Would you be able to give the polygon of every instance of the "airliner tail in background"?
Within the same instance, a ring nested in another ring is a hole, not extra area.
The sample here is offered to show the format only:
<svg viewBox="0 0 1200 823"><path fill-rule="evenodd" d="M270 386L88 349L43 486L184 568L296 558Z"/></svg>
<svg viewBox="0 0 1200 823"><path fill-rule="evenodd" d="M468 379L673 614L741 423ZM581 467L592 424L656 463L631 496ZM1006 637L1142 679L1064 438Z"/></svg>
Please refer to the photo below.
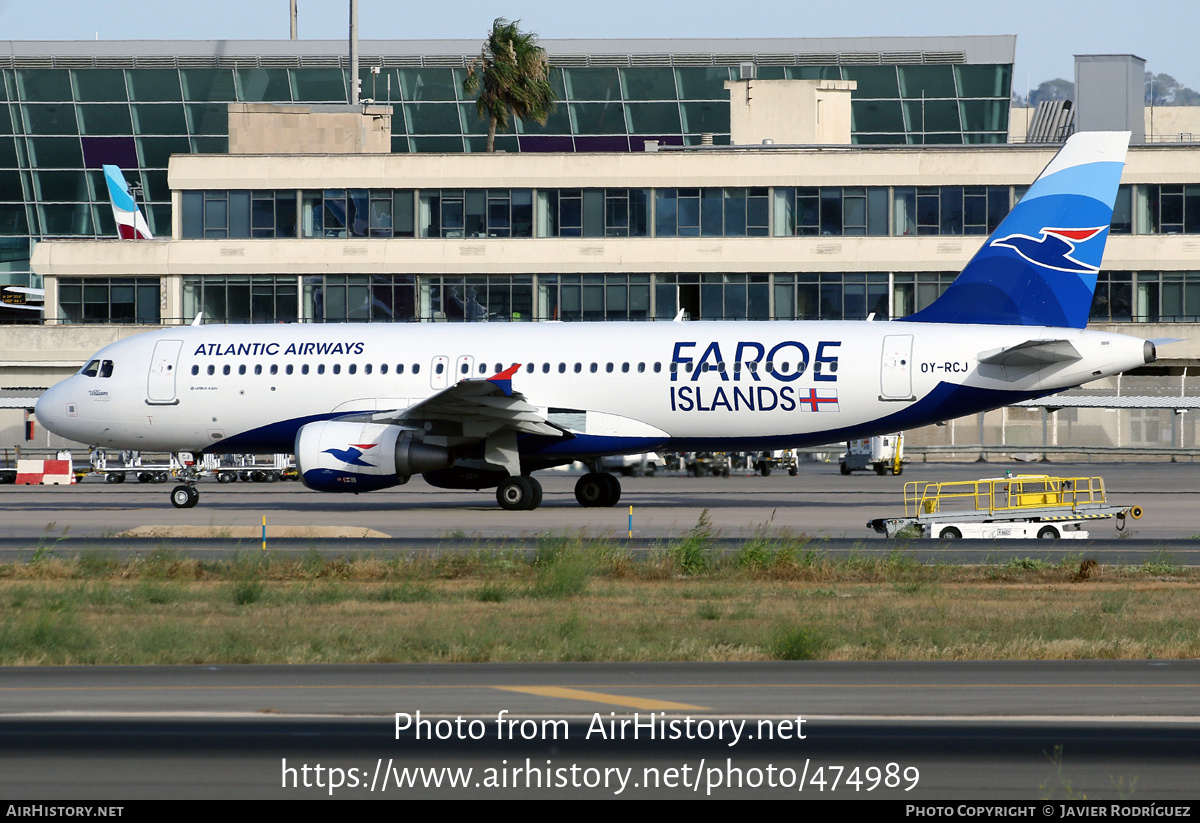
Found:
<svg viewBox="0 0 1200 823"><path fill-rule="evenodd" d="M153 239L145 217L134 200L127 182L120 169L114 165L104 165L103 170L119 238L124 239Z"/></svg>

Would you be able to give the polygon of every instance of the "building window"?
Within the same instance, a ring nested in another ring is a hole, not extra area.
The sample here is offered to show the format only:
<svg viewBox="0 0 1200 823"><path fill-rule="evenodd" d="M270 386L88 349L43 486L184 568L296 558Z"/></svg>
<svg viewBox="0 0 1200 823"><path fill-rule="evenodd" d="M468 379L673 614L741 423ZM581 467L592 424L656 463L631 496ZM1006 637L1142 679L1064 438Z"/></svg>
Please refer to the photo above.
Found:
<svg viewBox="0 0 1200 823"><path fill-rule="evenodd" d="M643 237L649 234L648 208L650 193L648 189L553 189L538 191L538 237Z"/></svg>
<svg viewBox="0 0 1200 823"><path fill-rule="evenodd" d="M775 319L798 320L862 320L872 313L878 319L889 319L889 301L888 275L884 273L860 274L856 273L838 274L797 273L775 275Z"/></svg>
<svg viewBox="0 0 1200 823"><path fill-rule="evenodd" d="M1137 187L1137 227L1140 234L1191 234L1200 233L1200 185L1139 185Z"/></svg>
<svg viewBox="0 0 1200 823"><path fill-rule="evenodd" d="M508 190L502 189L468 189L423 191L419 193L419 224L421 237L532 237L532 191L527 189Z"/></svg>
<svg viewBox="0 0 1200 823"><path fill-rule="evenodd" d="M896 187L893 191L893 234L897 236L926 235L981 235L991 233L1009 212L1011 205L1011 192L1008 186L944 186L940 187Z"/></svg>
<svg viewBox="0 0 1200 823"><path fill-rule="evenodd" d="M1103 321L1129 321L1133 319L1133 276L1131 272L1122 272L1102 270L1098 274L1090 316L1092 320Z"/></svg>
<svg viewBox="0 0 1200 823"><path fill-rule="evenodd" d="M883 187L781 187L775 189L775 236L788 236L887 235L888 189Z"/></svg>
<svg viewBox="0 0 1200 823"><path fill-rule="evenodd" d="M304 277L305 316L315 322L410 322L416 319L416 277L412 275L314 275Z"/></svg>
<svg viewBox="0 0 1200 823"><path fill-rule="evenodd" d="M263 323L296 322L298 318L297 282L295 276L251 275L204 276L188 275L183 278L184 321L190 321L202 310L205 323Z"/></svg>
<svg viewBox="0 0 1200 823"><path fill-rule="evenodd" d="M533 321L533 276L447 276L431 275L420 277L420 318L427 321L465 321L470 322Z"/></svg>
<svg viewBox="0 0 1200 823"><path fill-rule="evenodd" d="M541 275L538 280L538 299L539 319L574 321L642 320L650 318L651 275L590 274L586 275Z"/></svg>
<svg viewBox="0 0 1200 823"><path fill-rule="evenodd" d="M767 236L769 224L769 198L767 188L663 188L655 190L655 232L657 236Z"/></svg>
<svg viewBox="0 0 1200 823"><path fill-rule="evenodd" d="M156 278L65 278L58 278L58 302L61 321L68 323L123 323L160 324L160 280Z"/></svg>
<svg viewBox="0 0 1200 823"><path fill-rule="evenodd" d="M902 318L928 307L945 291L958 275L958 272L920 272L918 273L895 273L892 277L892 318Z"/></svg>

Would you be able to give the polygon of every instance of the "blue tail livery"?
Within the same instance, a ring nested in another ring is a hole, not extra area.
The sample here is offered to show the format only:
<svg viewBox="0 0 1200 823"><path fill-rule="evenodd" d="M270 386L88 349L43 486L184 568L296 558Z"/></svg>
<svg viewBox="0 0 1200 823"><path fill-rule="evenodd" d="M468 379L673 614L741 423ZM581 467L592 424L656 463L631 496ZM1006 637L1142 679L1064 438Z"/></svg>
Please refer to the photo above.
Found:
<svg viewBox="0 0 1200 823"><path fill-rule="evenodd" d="M1086 327L1129 138L1129 132L1086 132L1073 135L941 297L925 309L907 318L912 321L1081 328Z"/></svg>

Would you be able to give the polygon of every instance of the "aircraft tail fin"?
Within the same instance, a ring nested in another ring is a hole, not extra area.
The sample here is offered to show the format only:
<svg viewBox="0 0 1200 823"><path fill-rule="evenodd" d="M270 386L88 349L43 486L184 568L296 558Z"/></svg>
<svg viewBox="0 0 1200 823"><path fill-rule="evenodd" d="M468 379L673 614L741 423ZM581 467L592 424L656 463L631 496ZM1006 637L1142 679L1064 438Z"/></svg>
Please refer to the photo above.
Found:
<svg viewBox="0 0 1200 823"><path fill-rule="evenodd" d="M134 200L126 180L120 169L114 165L104 165L103 170L119 238L124 239L153 239L145 217Z"/></svg>
<svg viewBox="0 0 1200 823"><path fill-rule="evenodd" d="M928 307L904 319L919 322L1044 326L1084 328L1088 319L1129 140L1130 132L1081 132L1072 136L944 293Z"/></svg>

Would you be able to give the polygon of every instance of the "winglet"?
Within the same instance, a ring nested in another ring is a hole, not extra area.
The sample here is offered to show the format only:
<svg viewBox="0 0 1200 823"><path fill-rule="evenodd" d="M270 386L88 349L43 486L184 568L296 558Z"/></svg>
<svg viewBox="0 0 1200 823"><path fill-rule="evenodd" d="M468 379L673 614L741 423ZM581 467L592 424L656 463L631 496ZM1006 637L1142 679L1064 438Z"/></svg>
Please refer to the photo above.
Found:
<svg viewBox="0 0 1200 823"><path fill-rule="evenodd" d="M512 396L512 376L518 371L522 364L517 363L486 379L493 382L501 389L506 396Z"/></svg>

